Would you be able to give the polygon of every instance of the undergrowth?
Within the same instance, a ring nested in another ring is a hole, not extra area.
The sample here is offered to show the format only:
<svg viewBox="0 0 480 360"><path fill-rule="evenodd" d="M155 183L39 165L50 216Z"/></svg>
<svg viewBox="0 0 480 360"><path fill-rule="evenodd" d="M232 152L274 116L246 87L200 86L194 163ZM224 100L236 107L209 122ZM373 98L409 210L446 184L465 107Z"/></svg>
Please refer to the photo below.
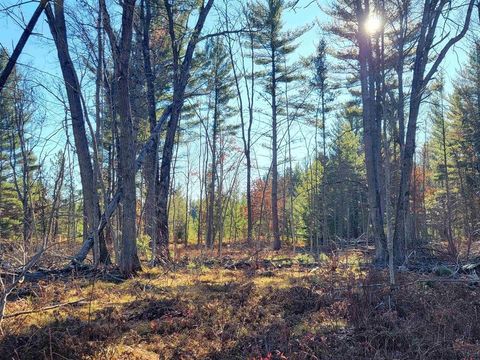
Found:
<svg viewBox="0 0 480 360"><path fill-rule="evenodd" d="M365 257L359 252L347 251L340 254L324 256L317 262L309 254L290 257L266 255L250 266L225 266L225 262L186 258L176 269L146 269L136 277L122 282L79 278L22 285L8 304L7 315L21 311L39 309L52 304L67 303L80 299L84 301L54 309L16 316L3 321L4 334L0 339L0 359L298 359L480 359L479 289L475 283L446 283L415 273L399 274L398 287L392 290L386 286L385 272L365 267ZM230 253L229 264L243 255Z"/></svg>

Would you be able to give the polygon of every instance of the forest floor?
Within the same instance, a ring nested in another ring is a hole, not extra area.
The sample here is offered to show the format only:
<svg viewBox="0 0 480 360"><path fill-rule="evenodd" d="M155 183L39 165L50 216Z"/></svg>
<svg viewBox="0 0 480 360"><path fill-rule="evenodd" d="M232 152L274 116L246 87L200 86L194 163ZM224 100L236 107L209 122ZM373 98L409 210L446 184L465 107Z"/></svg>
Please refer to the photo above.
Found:
<svg viewBox="0 0 480 360"><path fill-rule="evenodd" d="M249 258L246 249L227 249L221 260L203 255L182 256L174 268L145 268L136 278L125 280L99 273L94 276L77 276L34 283L24 283L10 296L0 338L0 359L266 359L480 359L480 286L471 274L461 274L440 268L433 272L404 271L397 274L397 286L392 290L387 284L387 272L367 266L369 255L357 249L346 250L319 256L318 262L309 255L285 251L277 253L262 251Z"/></svg>

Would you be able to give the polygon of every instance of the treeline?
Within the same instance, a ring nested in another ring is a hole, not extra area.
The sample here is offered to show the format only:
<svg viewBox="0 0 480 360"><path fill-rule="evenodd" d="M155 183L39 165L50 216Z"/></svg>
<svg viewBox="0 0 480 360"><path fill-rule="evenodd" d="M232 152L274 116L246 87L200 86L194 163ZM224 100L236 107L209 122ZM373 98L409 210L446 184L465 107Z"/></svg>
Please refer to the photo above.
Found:
<svg viewBox="0 0 480 360"><path fill-rule="evenodd" d="M300 53L298 46L307 33L315 32L311 25L293 29L288 24L289 15L305 4L280 0L183 2L132 0L117 5L85 0L75 11L62 1L41 2L56 51L62 81L51 86L35 82L33 75L17 65L1 93L0 186L0 235L6 246L22 244L24 260L40 247L68 243L70 251L84 243L74 261L82 261L92 247L94 265L117 263L124 275L140 270L140 257L155 264L169 260L179 246L199 245L220 252L225 243L271 244L276 251L284 244L306 247L313 252L354 239L364 239L375 245L378 264L394 261L399 265L405 262L411 249L430 242L446 243L448 253L455 258L463 250L469 251L480 234L480 41L471 29L479 29L472 15L479 4L472 0L458 7L434 0L423 3L379 1L337 0L326 8L327 18L321 25L322 35L316 37L314 54ZM441 64L457 43L468 44L470 50L453 82L446 82ZM42 128L46 118L54 113L63 136L59 144L52 146ZM47 110L40 92L56 103L58 111ZM9 54L2 51L0 68L5 69ZM311 10L321 12L313 3L308 5Z"/></svg>

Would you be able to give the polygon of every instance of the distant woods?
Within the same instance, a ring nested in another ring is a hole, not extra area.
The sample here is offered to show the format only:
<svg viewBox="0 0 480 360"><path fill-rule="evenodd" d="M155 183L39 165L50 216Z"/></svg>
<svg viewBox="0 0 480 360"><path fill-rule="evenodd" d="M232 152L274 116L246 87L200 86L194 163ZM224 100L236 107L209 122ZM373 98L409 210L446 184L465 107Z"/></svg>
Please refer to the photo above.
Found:
<svg viewBox="0 0 480 360"><path fill-rule="evenodd" d="M284 246L303 247L314 254L359 240L375 245L375 263L392 268L404 264L413 250L428 244L437 246L453 258L469 253L480 234L480 6L477 0L451 1L440 0L412 1L336 0L321 9L313 2L274 0L238 1L215 0L201 1L128 0L116 5L108 1L81 1L82 7L59 0L40 3L38 22L48 22L50 55L59 66L44 75L16 58L23 46L12 56L2 47L0 58L2 74L0 105L0 210L1 266L15 262L22 265L42 246L79 264L91 249L94 266L116 264L124 275L135 274L147 260L152 266L178 260L178 249L196 246L221 254L223 245L244 244L252 250L267 244L277 250ZM295 13L318 12L318 22L292 26ZM446 61L461 61L458 73L444 71ZM458 46L468 50L452 60L452 53ZM3 10L2 14L21 12L21 5ZM40 46L32 33L29 46Z"/></svg>

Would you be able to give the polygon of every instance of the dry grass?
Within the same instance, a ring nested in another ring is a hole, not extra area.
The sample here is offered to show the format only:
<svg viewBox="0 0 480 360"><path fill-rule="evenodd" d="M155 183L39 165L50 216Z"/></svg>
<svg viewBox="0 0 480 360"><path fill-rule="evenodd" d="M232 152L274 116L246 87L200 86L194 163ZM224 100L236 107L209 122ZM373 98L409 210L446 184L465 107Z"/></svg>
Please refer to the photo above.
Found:
<svg viewBox="0 0 480 360"><path fill-rule="evenodd" d="M348 251L335 256L323 256L320 265L312 268L309 257L294 255L288 252L277 254L262 252L257 261L237 269L229 265L246 255L239 250L228 250L222 262L210 260L207 255L193 254L188 259L179 254L179 264L175 270L146 269L137 277L121 282L80 278L34 284L24 284L7 306L7 314L85 298L88 302L6 319L3 325L5 334L0 340L0 358L5 359L480 359L479 289L476 284L421 281L426 275L408 273L400 275L400 286L392 295L387 287L376 285L385 283L385 273L361 266L365 259L360 252Z"/></svg>

